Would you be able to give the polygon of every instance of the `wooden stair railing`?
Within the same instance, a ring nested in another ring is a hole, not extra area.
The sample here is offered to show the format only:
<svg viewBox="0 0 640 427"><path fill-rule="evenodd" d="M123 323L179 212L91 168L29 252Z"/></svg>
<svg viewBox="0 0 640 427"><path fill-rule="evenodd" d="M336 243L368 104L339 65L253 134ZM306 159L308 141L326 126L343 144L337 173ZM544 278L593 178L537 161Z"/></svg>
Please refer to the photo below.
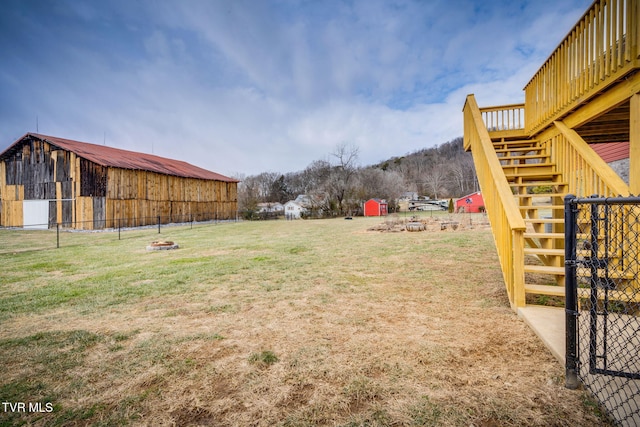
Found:
<svg viewBox="0 0 640 427"><path fill-rule="evenodd" d="M558 296L564 293L564 246L563 199L567 191L567 187L551 158L546 145L537 140L527 139L511 141L494 141L494 146L504 172L527 228L524 234L524 288L525 296L530 295Z"/></svg>
<svg viewBox="0 0 640 427"><path fill-rule="evenodd" d="M553 136L544 141L529 139L523 134L519 140L508 140L504 137L492 142L473 95L468 95L464 110L464 148L472 152L477 175L492 229L511 306L515 309L526 305L527 295L534 304L544 296L564 296L564 196L569 193L580 196L595 194L606 196L624 196L629 194L628 186L593 151L579 135L561 122L555 122Z"/></svg>
<svg viewBox="0 0 640 427"><path fill-rule="evenodd" d="M492 227L494 239L509 300L512 308L517 309L525 304L524 284L524 234L526 226L502 168L498 157L477 104L473 95L468 95L463 111L464 115L464 148L472 152L479 184L482 192L487 214Z"/></svg>

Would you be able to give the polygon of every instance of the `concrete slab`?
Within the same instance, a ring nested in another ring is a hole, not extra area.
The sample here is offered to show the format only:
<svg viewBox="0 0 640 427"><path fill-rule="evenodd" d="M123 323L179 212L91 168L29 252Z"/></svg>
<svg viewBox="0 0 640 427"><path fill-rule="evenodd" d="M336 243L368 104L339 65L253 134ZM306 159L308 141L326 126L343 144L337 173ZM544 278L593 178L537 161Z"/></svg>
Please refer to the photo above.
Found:
<svg viewBox="0 0 640 427"><path fill-rule="evenodd" d="M565 312L564 308L540 306L531 305L524 307L518 309L518 316L522 318L529 327L531 328L563 366L565 366L565 350L566 346L565 329Z"/></svg>

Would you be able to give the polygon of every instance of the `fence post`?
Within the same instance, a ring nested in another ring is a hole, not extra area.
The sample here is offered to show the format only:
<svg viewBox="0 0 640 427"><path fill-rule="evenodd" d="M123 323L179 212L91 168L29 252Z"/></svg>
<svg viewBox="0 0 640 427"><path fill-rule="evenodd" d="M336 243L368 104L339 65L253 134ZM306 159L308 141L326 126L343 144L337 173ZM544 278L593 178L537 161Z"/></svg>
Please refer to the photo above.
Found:
<svg viewBox="0 0 640 427"><path fill-rule="evenodd" d="M157 218L158 228L158 234L162 233L161 232L160 223L161 218L158 214Z"/></svg>
<svg viewBox="0 0 640 427"><path fill-rule="evenodd" d="M56 248L58 248L60 247L59 243L59 234L60 224L58 223L56 223L56 230L57 240L57 244Z"/></svg>
<svg viewBox="0 0 640 427"><path fill-rule="evenodd" d="M121 239L121 218L118 218L118 237L120 241Z"/></svg>
<svg viewBox="0 0 640 427"><path fill-rule="evenodd" d="M566 342L565 363L565 387L569 389L577 389L579 385L577 373L577 318L578 314L577 299L576 264L576 247L577 243L576 234L576 227L577 211L574 195L569 194L565 197L564 202L565 242L565 321L566 325L565 338Z"/></svg>

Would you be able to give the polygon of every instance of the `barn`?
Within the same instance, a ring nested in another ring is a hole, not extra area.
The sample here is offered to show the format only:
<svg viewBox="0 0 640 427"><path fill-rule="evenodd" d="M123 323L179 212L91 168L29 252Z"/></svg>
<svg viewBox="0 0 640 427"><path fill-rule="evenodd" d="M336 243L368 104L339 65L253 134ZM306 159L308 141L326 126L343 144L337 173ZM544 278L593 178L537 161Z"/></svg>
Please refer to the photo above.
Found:
<svg viewBox="0 0 640 427"><path fill-rule="evenodd" d="M456 200L455 205L455 211L461 213L473 213L484 212L485 207L482 195L480 192L475 192Z"/></svg>
<svg viewBox="0 0 640 427"><path fill-rule="evenodd" d="M83 229L95 229L136 226L192 220L199 221L235 218L237 207L237 180L195 166L185 162L115 148L28 132L0 154L0 226L13 227L55 228L57 223L64 228Z"/></svg>
<svg viewBox="0 0 640 427"><path fill-rule="evenodd" d="M364 216L386 216L388 212L388 205L386 201L379 199L370 199L364 203Z"/></svg>

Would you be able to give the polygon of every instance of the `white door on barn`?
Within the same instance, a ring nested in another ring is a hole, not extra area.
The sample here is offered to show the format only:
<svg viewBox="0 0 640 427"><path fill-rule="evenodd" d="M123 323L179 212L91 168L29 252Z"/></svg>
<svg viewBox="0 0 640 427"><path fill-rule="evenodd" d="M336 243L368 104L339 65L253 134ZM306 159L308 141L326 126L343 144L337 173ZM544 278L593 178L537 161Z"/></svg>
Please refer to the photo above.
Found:
<svg viewBox="0 0 640 427"><path fill-rule="evenodd" d="M23 200L23 224L24 228L41 229L48 229L49 211L49 200Z"/></svg>

